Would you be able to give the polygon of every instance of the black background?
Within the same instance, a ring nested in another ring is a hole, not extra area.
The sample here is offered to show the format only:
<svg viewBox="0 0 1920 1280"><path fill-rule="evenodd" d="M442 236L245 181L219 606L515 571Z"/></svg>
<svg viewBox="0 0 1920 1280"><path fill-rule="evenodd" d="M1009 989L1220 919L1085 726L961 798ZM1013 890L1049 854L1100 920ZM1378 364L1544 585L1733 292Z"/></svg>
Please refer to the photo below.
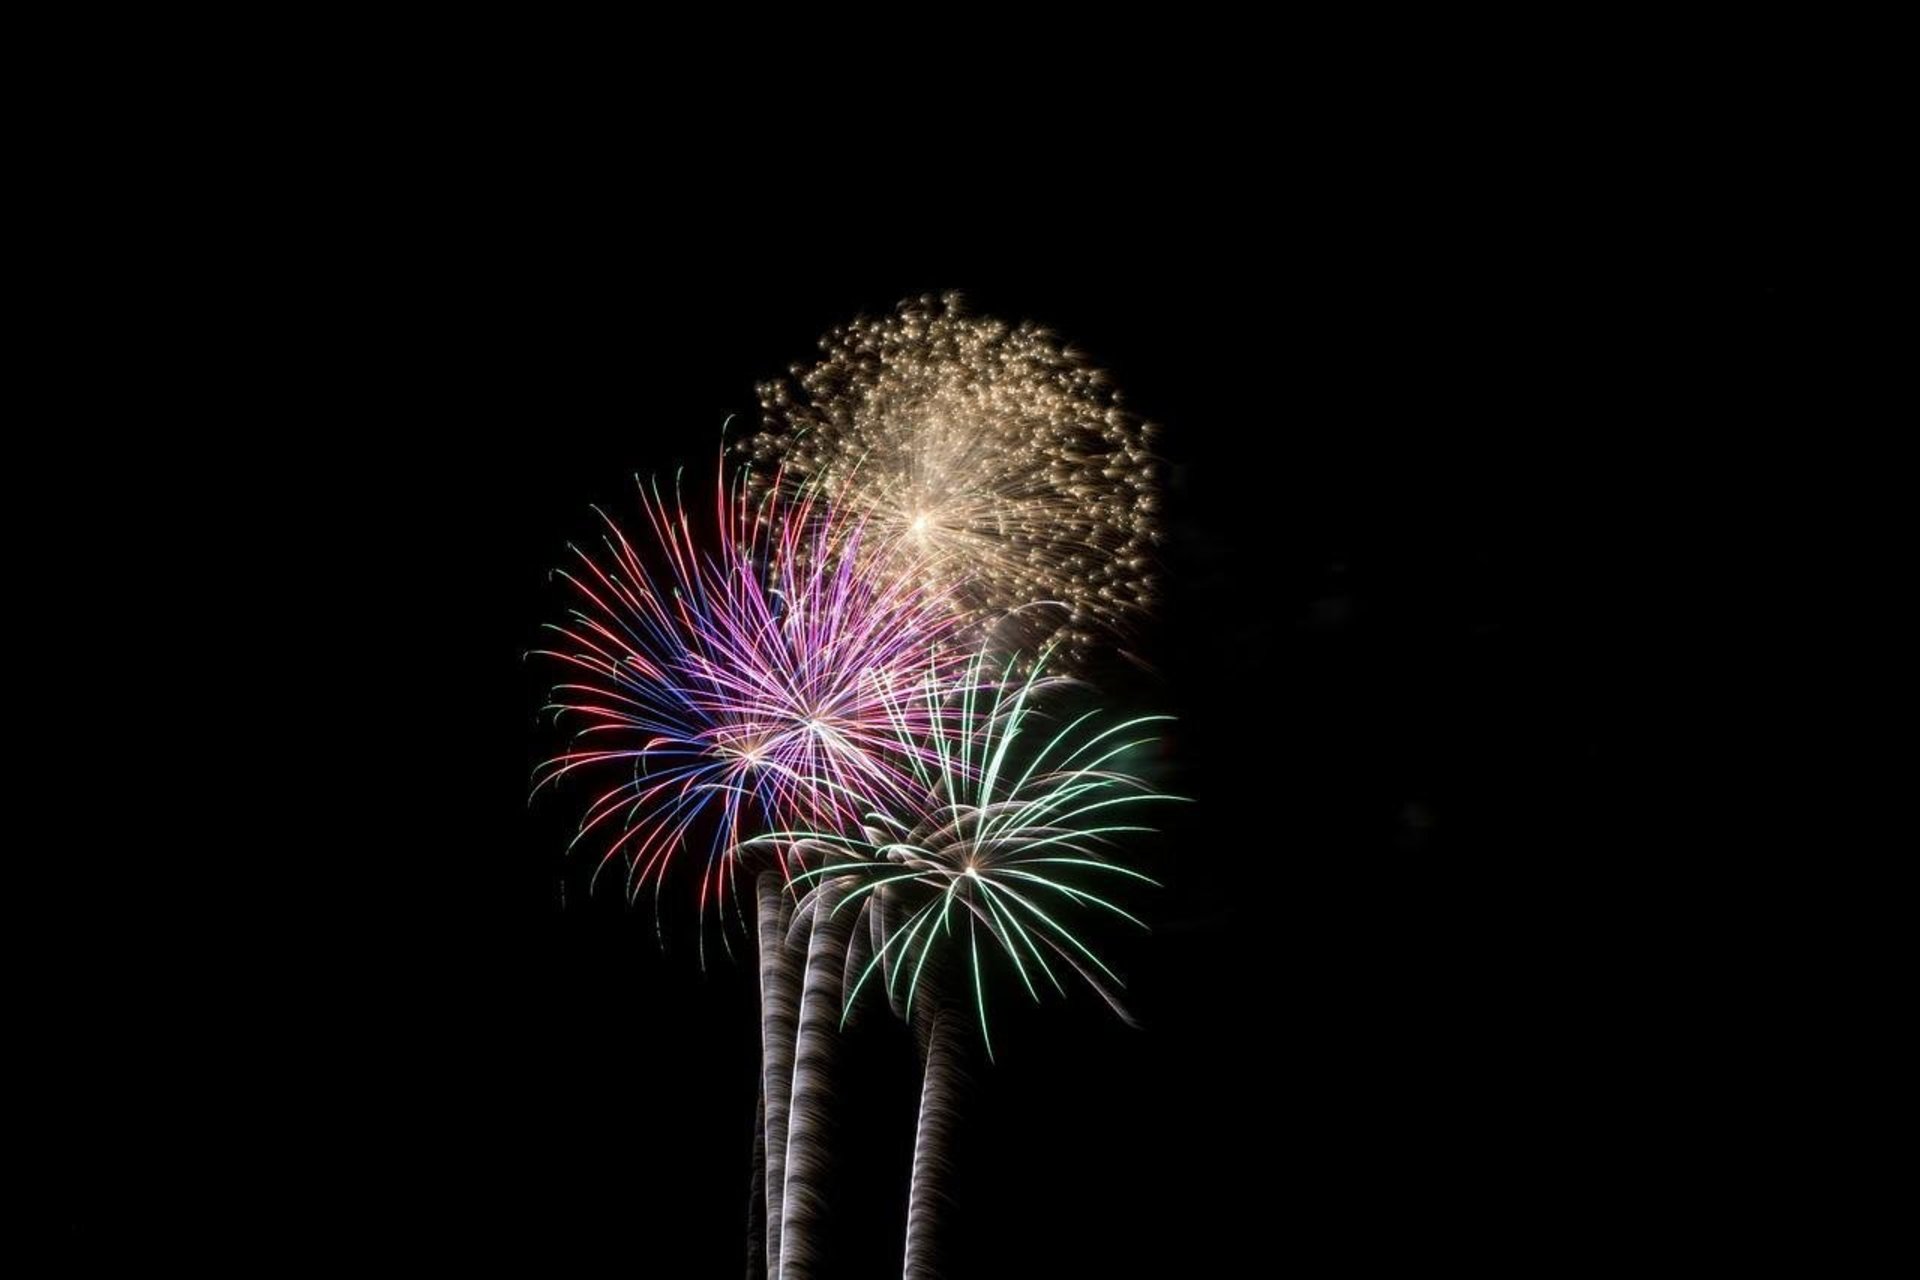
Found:
<svg viewBox="0 0 1920 1280"><path fill-rule="evenodd" d="M682 191L619 201L482 187L427 214L321 230L297 279L317 305L297 330L303 380L280 387L289 436L262 468L299 556L291 623L319 642L301 670L299 803L247 809L246 840L278 851L273 872L222 862L213 901L245 905L237 941L170 940L191 976L148 977L129 947L87 961L122 1023L80 1034L69 1085L99 1108L75 1134L62 1219L82 1246L120 1240L137 1204L189 1240L443 1264L605 1258L641 1276L740 1275L756 1065L752 974L655 941L649 912L586 890L587 860L562 857L578 794L527 801L528 770L556 741L535 714L551 672L522 657L566 602L546 575L593 526L590 502L633 516L632 473L707 472L729 415L752 421L755 382L811 357L821 332L909 295L959 288L977 312L1046 323L1112 373L1134 409L1159 424L1168 480L1164 603L1140 639L1156 670L1113 673L1117 700L1175 714L1166 785L1194 798L1151 854L1168 887L1138 900L1154 936L1118 946L1142 1030L1118 1026L1088 994L1029 1013L1007 1001L998 1063L978 1063L958 1172L954 1277L1229 1275L1267 1268L1276 1250L1361 1262L1421 1256L1532 1258L1542 1239L1603 1249L1681 1209L1686 1158L1617 1175L1683 1102L1694 1002L1668 985L1677 954L1664 926L1686 895L1642 819L1666 742L1647 667L1674 638L1671 512L1692 502L1719 449L1787 414L1776 392L1802 313L1773 260L1635 215L1562 217L1536 203L1460 208L1397 200L1299 209L1243 191L1131 209L987 202L963 225L921 226L910 198L792 226L777 205L715 221ZM878 1016L854 1029L841 1087L834 1277L896 1272L916 1081L906 1033Z"/></svg>

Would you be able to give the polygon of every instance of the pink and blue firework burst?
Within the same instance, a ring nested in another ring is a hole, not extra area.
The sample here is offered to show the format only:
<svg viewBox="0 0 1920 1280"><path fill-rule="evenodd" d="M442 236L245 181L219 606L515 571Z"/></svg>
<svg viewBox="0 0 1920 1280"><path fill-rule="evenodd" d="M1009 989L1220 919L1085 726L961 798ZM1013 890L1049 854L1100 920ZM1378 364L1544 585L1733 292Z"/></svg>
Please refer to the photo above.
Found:
<svg viewBox="0 0 1920 1280"><path fill-rule="evenodd" d="M603 551L596 556L573 546L578 565L559 572L578 596L568 622L548 628L567 642L541 651L577 673L554 688L550 711L578 726L570 747L536 768L534 792L579 771L602 779L573 843L606 837L600 871L618 858L628 868L633 895L689 855L698 863L700 916L737 893L735 877L743 843L768 828L843 828L858 820L850 796L903 795L923 770L924 711L901 691L963 671L967 658L948 643L957 624L952 602L926 590L916 575L876 572L859 548L864 529L807 500L749 497L744 489L716 483L711 529L701 525L683 500L642 487L645 537L632 541L604 511ZM794 873L783 852L774 861L783 876Z"/></svg>

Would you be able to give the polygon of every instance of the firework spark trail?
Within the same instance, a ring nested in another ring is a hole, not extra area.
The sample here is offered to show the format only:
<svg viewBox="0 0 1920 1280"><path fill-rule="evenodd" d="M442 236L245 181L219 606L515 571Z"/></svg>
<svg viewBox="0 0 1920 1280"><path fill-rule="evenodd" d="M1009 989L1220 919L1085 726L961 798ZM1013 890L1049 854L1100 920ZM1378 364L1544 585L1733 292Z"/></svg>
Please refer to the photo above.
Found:
<svg viewBox="0 0 1920 1280"><path fill-rule="evenodd" d="M890 537L883 545L918 557L909 570L940 586L1010 648L1051 646L1073 663L1083 662L1092 646L1125 632L1130 617L1150 604L1155 585L1149 550L1159 535L1155 462L1148 451L1152 428L1124 410L1104 376L1038 326L967 316L952 294L902 303L890 318L857 320L823 338L824 359L812 368L761 387L763 430L735 444L763 478L771 474L869 518Z"/></svg>
<svg viewBox="0 0 1920 1280"><path fill-rule="evenodd" d="M939 1275L940 1231L948 1198L945 1190L954 1138L958 1124L958 1099L963 1084L958 1030L954 1017L943 1010L922 1014L923 1083L918 1110L910 1189L904 1272L905 1280L936 1280Z"/></svg>
<svg viewBox="0 0 1920 1280"><path fill-rule="evenodd" d="M799 1010L797 1047L794 1055L784 1171L783 1217L778 1275L781 1280L809 1280L823 1274L818 1239L828 1199L826 1181L829 1129L830 1073L837 1040L836 1013L841 1004L840 977L849 928L846 919L835 919L835 887L829 884L808 895L807 918L795 921L808 927L804 985Z"/></svg>
<svg viewBox="0 0 1920 1280"><path fill-rule="evenodd" d="M765 1119L761 1148L762 1155L760 1208L767 1276L779 1276L789 1103L794 1066L798 992L792 959L785 941L790 898L780 877L770 869L757 876L757 924L761 978L762 1060L762 1108Z"/></svg>
<svg viewBox="0 0 1920 1280"><path fill-rule="evenodd" d="M1119 978L1069 923L1077 912L1109 913L1142 928L1142 922L1107 897L1110 883L1152 880L1111 860L1111 848L1121 836L1151 829L1123 819L1129 807L1166 797L1116 763L1155 738L1143 728L1166 717L1139 717L1096 730L1094 711L1060 726L1037 751L1013 749L1057 680L1044 674L1044 660L1020 681L990 678L983 652L953 682L927 681L916 696L926 728L912 755L920 785L907 806L868 803L857 831L773 831L750 842L781 844L810 866L794 878L809 887L797 914L811 912L816 939L823 922L845 914L851 931L866 925L873 954L842 978L842 1023L877 976L893 1006L922 1028L927 1061L908 1221L908 1278L934 1275L935 1236L956 1103L955 1016L941 996L958 991L971 1006L989 1059L993 1054L982 951L1003 956L1035 1002L1043 982L1064 994L1063 975L1076 974L1131 1023L1117 996ZM789 1197L794 1185L789 1137ZM911 737L904 714L898 732ZM805 1067L795 1072L797 1094Z"/></svg>

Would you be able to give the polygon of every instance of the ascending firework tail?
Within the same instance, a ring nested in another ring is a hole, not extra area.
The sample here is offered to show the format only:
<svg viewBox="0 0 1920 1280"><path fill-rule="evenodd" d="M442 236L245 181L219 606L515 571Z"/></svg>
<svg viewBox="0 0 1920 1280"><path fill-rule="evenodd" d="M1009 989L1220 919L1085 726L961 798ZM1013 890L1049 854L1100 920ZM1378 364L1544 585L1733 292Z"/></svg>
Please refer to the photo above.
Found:
<svg viewBox="0 0 1920 1280"><path fill-rule="evenodd" d="M812 897L804 980L799 1011L787 1129L779 1280L812 1280L821 1275L820 1230L826 1199L829 1076L840 1013L840 985L849 917L836 915L837 890L829 884Z"/></svg>
<svg viewBox="0 0 1920 1280"><path fill-rule="evenodd" d="M767 869L756 878L757 917L760 969L763 1067L761 1104L764 1112L761 1179L763 1183L762 1210L765 1227L765 1275L778 1277L781 1259L783 1212L790 1090L793 1076L797 998L793 959L785 943L789 900L779 874Z"/></svg>
<svg viewBox="0 0 1920 1280"><path fill-rule="evenodd" d="M962 1022L928 1000L916 1018L922 1038L923 1082L917 1122L905 1248L904 1280L937 1280L941 1228L950 1199L946 1190L952 1155L952 1144L958 1120L958 1099L963 1083L960 1059Z"/></svg>

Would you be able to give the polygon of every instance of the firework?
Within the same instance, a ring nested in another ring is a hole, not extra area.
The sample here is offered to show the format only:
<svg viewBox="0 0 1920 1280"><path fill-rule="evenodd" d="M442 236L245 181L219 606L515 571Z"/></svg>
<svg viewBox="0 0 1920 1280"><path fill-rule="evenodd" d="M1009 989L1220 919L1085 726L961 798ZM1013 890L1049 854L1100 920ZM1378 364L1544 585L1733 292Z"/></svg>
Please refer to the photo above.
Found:
<svg viewBox="0 0 1920 1280"><path fill-rule="evenodd" d="M834 913L849 909L868 919L874 953L854 977L844 1001L849 1011L869 983L882 984L896 1010L911 1017L928 962L943 950L957 953L986 1047L992 1054L981 953L997 949L1034 999L1046 985L1064 993L1062 974L1077 974L1123 1016L1114 973L1067 922L1087 909L1141 925L1137 918L1107 898L1104 881L1154 882L1110 857L1117 838L1154 829L1125 819L1143 802L1173 800L1115 763L1156 740L1142 728L1168 717L1136 717L1096 731L1097 711L1081 715L1053 733L1037 753L1018 754L1015 742L1031 731L1037 705L1058 681L1037 668L1022 679L993 679L977 654L957 680L927 680L894 719L918 786L906 808L865 801L857 830L775 831L751 841L799 851L811 865L794 879L811 887L801 909L830 887L837 897Z"/></svg>
<svg viewBox="0 0 1920 1280"><path fill-rule="evenodd" d="M986 955L1000 954L1036 1002L1044 985L1065 993L1064 977L1077 974L1126 1019L1116 993L1120 980L1076 928L1077 917L1090 911L1145 926L1107 896L1110 883L1153 881L1111 859L1118 838L1152 829L1129 820L1136 805L1169 798L1121 767L1124 757L1154 741L1142 728L1165 717L1140 717L1097 730L1093 711L1065 724L1036 751L1016 741L1030 731L1036 705L1055 682L1037 667L1022 680L989 679L979 655L955 683L924 682L911 717L903 709L895 721L919 786L908 805L864 804L857 829L773 831L755 841L788 848L810 865L795 878L809 886L798 913L811 913L815 938L830 919L848 917L827 964L841 953L847 936L867 939L868 958L841 971L841 1019L850 1015L864 990L877 987L919 1030L925 1063L908 1218L907 1276L934 1274L938 1189L956 1120L959 1028L949 1000L969 1008L991 1058Z"/></svg>
<svg viewBox="0 0 1920 1280"><path fill-rule="evenodd" d="M824 338L821 363L761 388L763 430L736 445L763 478L774 474L864 515L889 536L883 545L914 555L916 566L1007 650L1051 645L1062 660L1078 663L1101 638L1125 633L1130 616L1150 604L1155 590L1149 552L1158 535L1155 465L1147 450L1151 428L1123 409L1103 374L1040 327L966 315L954 295L902 303L889 318L855 321Z"/></svg>
<svg viewBox="0 0 1920 1280"><path fill-rule="evenodd" d="M708 905L738 900L737 873L745 839L773 824L841 824L850 794L901 795L925 766L902 748L901 730L916 720L898 692L965 663L946 643L957 623L952 605L918 585L924 575L877 576L873 564L900 562L899 554L865 555L870 531L776 492L757 500L718 481L710 521L652 489L641 490L646 535L637 547L606 514L600 555L574 548L577 568L560 572L578 597L569 622L550 628L567 643L541 652L579 673L553 690L552 712L579 725L572 747L537 767L535 792L578 772L601 778L573 843L602 838L601 868L624 859L633 893L660 883L676 860L697 860L702 960ZM756 1157L756 1209L769 1273L781 1274L796 1061L813 1068L826 1050L801 1022L821 999L806 1000L785 935L792 910L787 881L795 866L784 852L754 865L763 1055ZM804 1172L816 1176L817 1089L798 1096ZM810 957L806 993L815 987Z"/></svg>
<svg viewBox="0 0 1920 1280"><path fill-rule="evenodd" d="M925 765L903 753L901 691L967 660L945 644L956 625L950 605L905 578L875 574L862 567L869 531L773 493L762 500L717 483L711 529L700 529L686 504L643 487L644 554L606 514L602 555L572 547L578 566L559 572L578 596L569 622L548 628L567 643L540 653L569 665L577 678L555 686L550 711L578 726L571 746L536 769L535 792L578 772L598 774L603 786L586 807L574 844L604 836L601 867L624 858L634 891L659 881L688 848L698 851L701 913L733 885L738 853L748 835L793 822L831 825L843 817L848 795L898 795Z"/></svg>

